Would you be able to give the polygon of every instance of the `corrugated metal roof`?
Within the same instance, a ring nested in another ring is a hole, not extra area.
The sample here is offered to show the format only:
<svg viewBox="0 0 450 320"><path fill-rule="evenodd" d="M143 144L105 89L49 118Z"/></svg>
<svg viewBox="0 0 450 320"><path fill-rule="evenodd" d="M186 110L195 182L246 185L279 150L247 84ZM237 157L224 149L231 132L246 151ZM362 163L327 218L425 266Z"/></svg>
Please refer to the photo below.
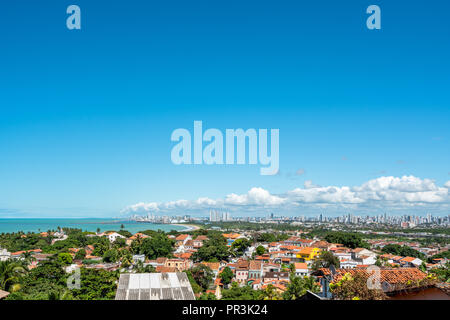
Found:
<svg viewBox="0 0 450 320"><path fill-rule="evenodd" d="M176 273L153 273L131 274L121 274L120 277L115 299L118 300L196 300L191 286L186 274L182 272Z"/></svg>

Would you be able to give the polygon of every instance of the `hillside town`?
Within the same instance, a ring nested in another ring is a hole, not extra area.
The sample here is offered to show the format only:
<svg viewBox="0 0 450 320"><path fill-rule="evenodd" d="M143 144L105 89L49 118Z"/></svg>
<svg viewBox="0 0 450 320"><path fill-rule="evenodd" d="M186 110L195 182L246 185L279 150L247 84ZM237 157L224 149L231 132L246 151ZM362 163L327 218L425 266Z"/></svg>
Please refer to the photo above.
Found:
<svg viewBox="0 0 450 320"><path fill-rule="evenodd" d="M244 228L214 229L203 226L188 232L168 232L146 230L133 234L125 230L101 232L86 232L76 229L61 228L56 231L4 234L0 235L0 299L12 300L31 299L83 299L150 300L166 299L231 300L329 300L380 300L400 298L407 299L409 295L424 294L424 299L450 299L449 242L445 240L436 242L402 238L386 235L382 238L353 232L293 229L285 230L274 229L248 230ZM75 281L79 274L79 287L71 288L68 282ZM161 286L166 286L170 291L162 291Z"/></svg>

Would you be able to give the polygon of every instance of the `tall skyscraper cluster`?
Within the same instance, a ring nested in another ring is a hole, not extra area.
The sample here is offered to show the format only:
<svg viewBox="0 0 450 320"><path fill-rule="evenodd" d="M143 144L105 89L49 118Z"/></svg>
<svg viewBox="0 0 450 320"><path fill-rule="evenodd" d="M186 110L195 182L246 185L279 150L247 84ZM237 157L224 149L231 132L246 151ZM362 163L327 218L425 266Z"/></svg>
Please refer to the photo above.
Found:
<svg viewBox="0 0 450 320"><path fill-rule="evenodd" d="M228 211L210 210L210 219L209 217L210 222L231 221L232 220L231 217L230 213Z"/></svg>

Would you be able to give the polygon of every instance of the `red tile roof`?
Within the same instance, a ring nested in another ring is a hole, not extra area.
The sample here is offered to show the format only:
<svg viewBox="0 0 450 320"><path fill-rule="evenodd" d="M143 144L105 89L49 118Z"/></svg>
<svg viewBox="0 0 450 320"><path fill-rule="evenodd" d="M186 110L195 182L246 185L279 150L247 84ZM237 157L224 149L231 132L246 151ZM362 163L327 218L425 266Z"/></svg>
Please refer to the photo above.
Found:
<svg viewBox="0 0 450 320"><path fill-rule="evenodd" d="M396 268L392 269L380 269L380 282L386 282L390 284L403 284L409 281L415 281L424 279L428 276L417 268ZM337 269L333 280L338 281L341 277L347 273L353 276L359 274L368 277L374 272L368 272L366 268L357 268L355 269ZM326 275L331 275L329 269L319 269Z"/></svg>

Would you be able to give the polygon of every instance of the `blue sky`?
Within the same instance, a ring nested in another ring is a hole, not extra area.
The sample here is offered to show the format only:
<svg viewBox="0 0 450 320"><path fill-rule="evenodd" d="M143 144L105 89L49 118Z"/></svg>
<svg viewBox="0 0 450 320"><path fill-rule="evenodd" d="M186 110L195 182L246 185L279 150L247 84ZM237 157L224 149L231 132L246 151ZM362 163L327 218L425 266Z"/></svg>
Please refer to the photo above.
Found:
<svg viewBox="0 0 450 320"><path fill-rule="evenodd" d="M450 50L449 2L445 1L229 1L41 1L4 2L0 6L0 217L81 217L116 216L125 212L187 213L200 215L213 206L234 211L236 215L277 213L300 214L323 212L335 213L428 212L448 215L450 168L449 120ZM275 176L260 176L259 165L227 166L175 166L170 159L172 130L179 128L192 129L194 120L202 120L205 128L280 129L280 174ZM380 5L382 13L382 30L367 30L365 9L372 4ZM66 9L72 3L81 7L82 30L66 29ZM371 194L355 190L368 184ZM195 200L201 197L215 200L206 204ZM188 204L175 201L188 200Z"/></svg>

